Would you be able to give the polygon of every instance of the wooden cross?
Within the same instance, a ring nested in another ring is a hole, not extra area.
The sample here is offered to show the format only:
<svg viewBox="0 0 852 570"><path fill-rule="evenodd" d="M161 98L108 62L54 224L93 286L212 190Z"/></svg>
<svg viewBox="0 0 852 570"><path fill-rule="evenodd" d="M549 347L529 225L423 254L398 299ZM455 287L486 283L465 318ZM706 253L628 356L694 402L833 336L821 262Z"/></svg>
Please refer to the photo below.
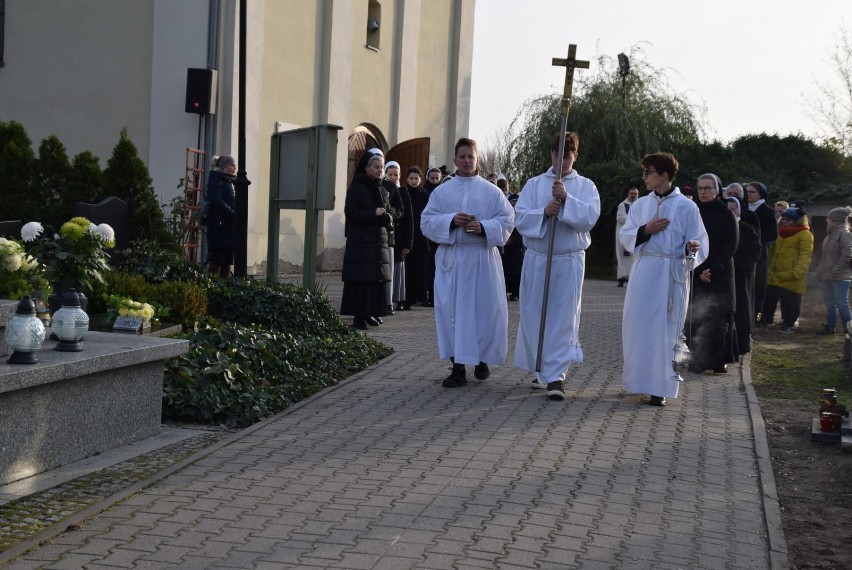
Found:
<svg viewBox="0 0 852 570"><path fill-rule="evenodd" d="M576 60L576 44L569 44L568 57L564 59L560 58L552 58L552 66L562 66L566 67L566 74L562 104L562 111L564 115L568 114L572 94L574 69L577 68L589 69L590 61Z"/></svg>

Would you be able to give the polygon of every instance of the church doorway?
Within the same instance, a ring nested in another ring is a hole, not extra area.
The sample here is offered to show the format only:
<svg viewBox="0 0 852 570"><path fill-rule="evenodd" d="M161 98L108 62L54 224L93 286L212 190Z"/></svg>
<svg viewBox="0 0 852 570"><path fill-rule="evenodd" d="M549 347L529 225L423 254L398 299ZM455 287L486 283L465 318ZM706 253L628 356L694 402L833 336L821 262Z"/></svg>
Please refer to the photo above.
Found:
<svg viewBox="0 0 852 570"><path fill-rule="evenodd" d="M347 189L350 185L356 169L365 151L372 148L379 148L385 154L386 162L393 160L400 164L403 179L407 168L415 164L425 171L428 167L430 140L427 136L404 141L391 148L381 131L373 125L368 123L362 123L354 128L348 139Z"/></svg>

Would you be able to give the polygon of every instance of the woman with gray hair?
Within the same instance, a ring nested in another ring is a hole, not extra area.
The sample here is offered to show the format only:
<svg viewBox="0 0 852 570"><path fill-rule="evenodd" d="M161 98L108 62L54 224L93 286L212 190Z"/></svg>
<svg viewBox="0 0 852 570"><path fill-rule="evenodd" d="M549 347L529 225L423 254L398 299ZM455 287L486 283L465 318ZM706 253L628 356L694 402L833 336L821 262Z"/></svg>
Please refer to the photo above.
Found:
<svg viewBox="0 0 852 570"><path fill-rule="evenodd" d="M212 163L213 169L210 173L205 191L205 218L207 229L206 233L209 271L213 274L220 277L228 277L234 261L235 239L235 224L236 216L235 191L233 182L236 178L237 166L232 156L228 155L214 157Z"/></svg>
<svg viewBox="0 0 852 570"><path fill-rule="evenodd" d="M709 239L709 252L707 258L693 271L693 297L687 329L687 339L692 355L689 367L692 372L702 372L709 369L717 373L727 372L727 363L738 361L739 356L734 322L735 304L735 275L733 257L738 245L739 231L736 219L720 197L721 183L715 174L705 174L698 178L696 189L698 209Z"/></svg>

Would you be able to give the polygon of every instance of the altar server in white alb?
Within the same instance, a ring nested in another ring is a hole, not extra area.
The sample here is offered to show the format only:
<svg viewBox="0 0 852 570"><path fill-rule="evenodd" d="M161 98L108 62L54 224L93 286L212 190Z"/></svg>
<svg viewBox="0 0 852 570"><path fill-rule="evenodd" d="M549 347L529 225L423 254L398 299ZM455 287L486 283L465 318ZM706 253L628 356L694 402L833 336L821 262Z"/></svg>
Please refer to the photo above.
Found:
<svg viewBox="0 0 852 570"><path fill-rule="evenodd" d="M503 246L514 228L514 210L501 190L478 175L478 153L475 141L463 137L456 144L454 161L458 174L434 189L421 216L421 230L426 237L439 245L435 258L434 301L439 357L453 360L453 371L443 382L444 387L452 388L467 384L465 364L475 364L474 376L481 381L490 375L488 364L503 364L507 354L508 311L505 284L498 246Z"/></svg>
<svg viewBox="0 0 852 570"><path fill-rule="evenodd" d="M695 253L694 267L703 262L709 250L709 241L696 204L672 185L679 166L674 156L668 153L656 153L645 156L642 161L644 183L652 193L637 200L629 210L628 218L619 234L621 244L634 258L624 305L622 331L624 364L623 383L626 392L650 395L645 402L651 405L664 406L667 398L677 398L681 378L673 369L675 348L682 333L688 307L690 282L688 272L692 265L687 253Z"/></svg>
<svg viewBox="0 0 852 570"><path fill-rule="evenodd" d="M520 321L514 360L516 367L534 372L537 359L551 219L556 218L541 366L533 382L537 386L545 385L550 399L563 400L566 374L571 362L581 363L583 358L579 337L581 297L585 265L585 251L591 243L590 231L600 216L600 198L594 182L580 175L572 168L578 154L579 139L576 133L568 132L565 137L564 156L559 158L559 132L550 139L551 168L546 172L527 181L516 204L516 228L523 237L526 248L520 286Z"/></svg>

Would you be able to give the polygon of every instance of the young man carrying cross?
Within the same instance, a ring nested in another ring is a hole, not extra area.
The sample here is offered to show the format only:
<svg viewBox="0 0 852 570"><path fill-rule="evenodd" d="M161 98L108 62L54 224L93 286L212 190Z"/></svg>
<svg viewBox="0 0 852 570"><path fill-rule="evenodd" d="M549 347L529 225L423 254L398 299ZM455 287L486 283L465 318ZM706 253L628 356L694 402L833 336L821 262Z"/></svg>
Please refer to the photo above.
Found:
<svg viewBox="0 0 852 570"><path fill-rule="evenodd" d="M577 134L566 132L563 158L558 156L559 132L551 138L550 155L552 167L546 172L527 181L516 205L516 227L527 245L521 278L520 319L514 362L518 368L535 371L542 312L544 282L547 271L550 230L555 228L550 275L551 285L546 312L541 368L533 382L536 387L546 385L549 399L563 400L565 396L563 383L571 362L582 362L583 356L579 341L580 302L585 266L585 251L591 243L590 231L600 216L600 198L594 182L579 175L573 166L578 154L579 140ZM551 226L550 219L554 216L557 222Z"/></svg>

